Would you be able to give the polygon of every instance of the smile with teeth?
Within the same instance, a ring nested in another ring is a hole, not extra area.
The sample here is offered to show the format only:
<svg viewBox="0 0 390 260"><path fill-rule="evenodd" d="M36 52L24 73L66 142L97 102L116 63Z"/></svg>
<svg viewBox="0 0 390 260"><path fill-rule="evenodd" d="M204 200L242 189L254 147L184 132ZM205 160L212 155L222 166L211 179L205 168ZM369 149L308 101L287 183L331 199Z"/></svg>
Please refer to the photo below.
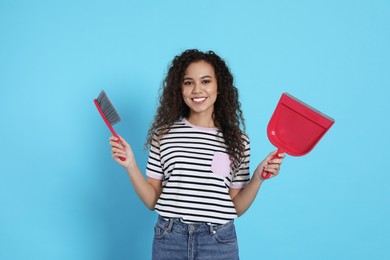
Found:
<svg viewBox="0 0 390 260"><path fill-rule="evenodd" d="M206 97L200 97L196 98L192 98L193 102L197 104L199 104L203 103L206 99Z"/></svg>

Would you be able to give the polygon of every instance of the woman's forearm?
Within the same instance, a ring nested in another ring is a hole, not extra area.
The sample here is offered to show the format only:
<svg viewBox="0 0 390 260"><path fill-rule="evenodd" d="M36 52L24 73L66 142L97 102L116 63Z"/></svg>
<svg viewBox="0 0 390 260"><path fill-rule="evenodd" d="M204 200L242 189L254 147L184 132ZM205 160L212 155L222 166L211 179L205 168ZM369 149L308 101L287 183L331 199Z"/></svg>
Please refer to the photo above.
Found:
<svg viewBox="0 0 390 260"><path fill-rule="evenodd" d="M275 156L277 151L272 152L259 164L247 186L243 189L232 193L231 194L236 211L238 216L242 215L248 209L255 199L260 188L264 180L262 176L263 171L271 173L271 176L267 178L272 178L278 175L280 170L280 166L285 156L285 153L279 153L278 156Z"/></svg>
<svg viewBox="0 0 390 260"><path fill-rule="evenodd" d="M263 180L258 177L255 172L255 174L250 181L246 187L238 192L238 194L233 198L233 202L238 216L240 216L244 214L253 202L254 201L263 182Z"/></svg>
<svg viewBox="0 0 390 260"><path fill-rule="evenodd" d="M157 200L161 192L161 181L157 180L149 180L151 179L146 180L140 170L137 164L132 165L126 168L127 172L132 184L135 191L144 204L145 204L149 210L154 210Z"/></svg>

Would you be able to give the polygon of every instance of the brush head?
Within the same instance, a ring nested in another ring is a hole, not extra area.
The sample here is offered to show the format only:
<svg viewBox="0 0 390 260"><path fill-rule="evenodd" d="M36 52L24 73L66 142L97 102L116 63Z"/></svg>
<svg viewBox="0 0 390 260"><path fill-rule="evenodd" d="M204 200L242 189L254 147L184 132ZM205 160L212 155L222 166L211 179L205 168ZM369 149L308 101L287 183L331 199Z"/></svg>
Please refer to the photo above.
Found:
<svg viewBox="0 0 390 260"><path fill-rule="evenodd" d="M113 125L119 122L121 119L119 115L116 111L114 107L110 101L108 97L104 91L101 91L99 95L96 100L96 101L105 117L110 124Z"/></svg>

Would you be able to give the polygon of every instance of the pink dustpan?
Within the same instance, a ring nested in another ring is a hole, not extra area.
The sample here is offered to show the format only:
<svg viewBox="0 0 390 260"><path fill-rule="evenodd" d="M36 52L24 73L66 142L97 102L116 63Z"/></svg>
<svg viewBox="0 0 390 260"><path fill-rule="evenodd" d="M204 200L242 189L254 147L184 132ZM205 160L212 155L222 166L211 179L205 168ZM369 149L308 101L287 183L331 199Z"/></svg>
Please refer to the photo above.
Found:
<svg viewBox="0 0 390 260"><path fill-rule="evenodd" d="M293 156L302 156L310 152L335 122L333 119L306 104L287 93L283 93L269 122L267 129L267 134L271 143L279 149L274 157L277 158L277 154L282 153L286 153ZM264 178L269 178L271 173L263 171L262 176Z"/></svg>

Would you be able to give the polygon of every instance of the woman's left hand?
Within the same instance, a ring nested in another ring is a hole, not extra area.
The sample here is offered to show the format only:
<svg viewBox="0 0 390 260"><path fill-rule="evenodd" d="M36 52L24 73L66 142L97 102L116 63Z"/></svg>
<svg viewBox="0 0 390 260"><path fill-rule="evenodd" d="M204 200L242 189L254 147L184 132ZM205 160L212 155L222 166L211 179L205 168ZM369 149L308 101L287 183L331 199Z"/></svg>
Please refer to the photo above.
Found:
<svg viewBox="0 0 390 260"><path fill-rule="evenodd" d="M276 176L279 174L281 165L285 157L285 153L279 153L277 157L273 159L274 155L277 153L277 149L276 151L271 152L258 166L255 171L255 173L261 180L265 180L262 176L263 171L265 171L271 173L270 179L271 178Z"/></svg>

